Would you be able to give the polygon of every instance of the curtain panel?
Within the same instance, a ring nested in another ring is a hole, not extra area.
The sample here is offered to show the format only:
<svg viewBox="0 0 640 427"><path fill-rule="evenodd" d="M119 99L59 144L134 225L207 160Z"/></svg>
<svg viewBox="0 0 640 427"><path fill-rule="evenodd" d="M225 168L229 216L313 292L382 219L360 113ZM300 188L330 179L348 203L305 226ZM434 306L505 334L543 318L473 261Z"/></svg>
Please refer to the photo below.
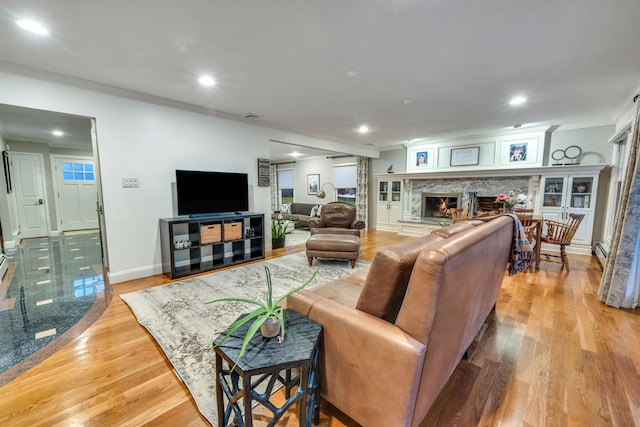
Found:
<svg viewBox="0 0 640 427"><path fill-rule="evenodd" d="M640 226L640 161L639 157L640 139L640 109L636 104L636 114L633 127L627 166L622 184L620 197L616 212L611 248L607 257L604 270L598 292L598 298L608 305L618 308L637 308L639 305L640 283L638 271L638 253L640 242L639 230Z"/></svg>
<svg viewBox="0 0 640 427"><path fill-rule="evenodd" d="M367 157L362 156L358 156L357 159L356 195L357 219L364 221L365 225L365 228L368 228L368 223L367 219L368 215L368 182L369 160Z"/></svg>
<svg viewBox="0 0 640 427"><path fill-rule="evenodd" d="M271 211L274 212L279 210L278 177L277 169L277 165L271 163L270 168L270 185L271 207Z"/></svg>

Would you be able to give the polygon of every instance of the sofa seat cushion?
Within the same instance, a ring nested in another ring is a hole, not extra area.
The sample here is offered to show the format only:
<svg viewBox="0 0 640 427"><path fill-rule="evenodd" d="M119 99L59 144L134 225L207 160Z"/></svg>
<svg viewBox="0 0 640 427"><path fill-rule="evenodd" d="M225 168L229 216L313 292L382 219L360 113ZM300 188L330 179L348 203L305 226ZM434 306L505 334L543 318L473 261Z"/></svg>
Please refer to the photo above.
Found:
<svg viewBox="0 0 640 427"><path fill-rule="evenodd" d="M359 252L360 241L359 237L346 234L314 234L306 241L306 249L310 250L326 252Z"/></svg>
<svg viewBox="0 0 640 427"><path fill-rule="evenodd" d="M349 280L342 278L319 285L310 290L312 293L337 302L341 305L350 308L355 308L357 302L361 291L362 291L362 286Z"/></svg>

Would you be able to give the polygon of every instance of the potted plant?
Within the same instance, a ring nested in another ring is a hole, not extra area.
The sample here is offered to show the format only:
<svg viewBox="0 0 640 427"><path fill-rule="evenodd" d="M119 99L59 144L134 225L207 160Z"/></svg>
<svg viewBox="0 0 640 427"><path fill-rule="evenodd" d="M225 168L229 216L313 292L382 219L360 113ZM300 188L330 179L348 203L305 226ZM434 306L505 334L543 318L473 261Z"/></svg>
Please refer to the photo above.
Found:
<svg viewBox="0 0 640 427"><path fill-rule="evenodd" d="M285 245L285 234L286 224L284 223L282 215L277 215L276 219L272 219L271 229L272 233L272 249L283 248Z"/></svg>
<svg viewBox="0 0 640 427"><path fill-rule="evenodd" d="M248 303L257 306L252 312L232 323L224 333L224 337L214 345L221 345L236 331L241 327L249 322L252 322L244 337L239 355L238 360L244 355L247 345L259 329L263 335L268 338L274 337L279 334L279 342L283 341L285 337L285 318L288 314L280 303L290 295L304 288L314 279L318 272L318 268L310 278L301 285L290 291L281 297L274 301L273 299L271 275L268 266L264 265L267 286L266 299L264 302L251 299L234 297L222 298L206 302L207 304L228 301Z"/></svg>

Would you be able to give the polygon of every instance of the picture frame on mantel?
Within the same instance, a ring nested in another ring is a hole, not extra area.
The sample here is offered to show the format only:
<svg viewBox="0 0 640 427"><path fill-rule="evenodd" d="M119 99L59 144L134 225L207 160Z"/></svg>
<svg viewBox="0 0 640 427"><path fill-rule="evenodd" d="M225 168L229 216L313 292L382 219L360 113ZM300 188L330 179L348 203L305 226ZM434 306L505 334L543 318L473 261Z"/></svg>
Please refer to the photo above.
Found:
<svg viewBox="0 0 640 427"><path fill-rule="evenodd" d="M510 139L501 141L502 144L500 156L501 164L510 167L519 167L538 163L538 138L534 137L526 138Z"/></svg>
<svg viewBox="0 0 640 427"><path fill-rule="evenodd" d="M457 166L470 166L479 164L479 160L480 146L475 146L473 147L451 148L450 155L450 166L454 167Z"/></svg>
<svg viewBox="0 0 640 427"><path fill-rule="evenodd" d="M435 152L434 148L430 147L416 147L407 150L407 171L418 172L423 172L427 169L433 169L436 160L435 157Z"/></svg>
<svg viewBox="0 0 640 427"><path fill-rule="evenodd" d="M307 177L307 181L308 195L315 195L319 192L320 176L319 174L308 174Z"/></svg>

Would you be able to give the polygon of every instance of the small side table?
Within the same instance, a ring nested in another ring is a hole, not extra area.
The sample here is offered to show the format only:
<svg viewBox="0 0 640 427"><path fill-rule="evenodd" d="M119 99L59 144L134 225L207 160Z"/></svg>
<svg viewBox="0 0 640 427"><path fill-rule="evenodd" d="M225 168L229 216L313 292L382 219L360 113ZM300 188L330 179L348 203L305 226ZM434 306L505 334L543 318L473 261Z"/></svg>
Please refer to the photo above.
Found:
<svg viewBox="0 0 640 427"><path fill-rule="evenodd" d="M230 370L236 363L246 331L252 322L247 323L228 338L223 344L214 346L216 370L216 393L219 427L227 426L231 420L241 427L252 427L252 401L257 401L273 413L273 418L267 426L273 426L293 403L299 401L298 414L300 426L311 426L312 416L315 424L319 424L319 354L322 326L294 311L287 309L288 317L285 324L285 340L280 344L277 337L266 339L259 332L255 334L249 343L245 353L234 369ZM286 402L279 408L269 401L277 380L285 387ZM292 378L291 368L300 368L300 374ZM224 336L224 332L213 341L216 345ZM269 379L260 392L255 389ZM296 385L300 385L295 393L291 395L291 389ZM252 377L260 375L253 382ZM241 398L243 408L239 407ZM223 358L227 365L223 367Z"/></svg>

